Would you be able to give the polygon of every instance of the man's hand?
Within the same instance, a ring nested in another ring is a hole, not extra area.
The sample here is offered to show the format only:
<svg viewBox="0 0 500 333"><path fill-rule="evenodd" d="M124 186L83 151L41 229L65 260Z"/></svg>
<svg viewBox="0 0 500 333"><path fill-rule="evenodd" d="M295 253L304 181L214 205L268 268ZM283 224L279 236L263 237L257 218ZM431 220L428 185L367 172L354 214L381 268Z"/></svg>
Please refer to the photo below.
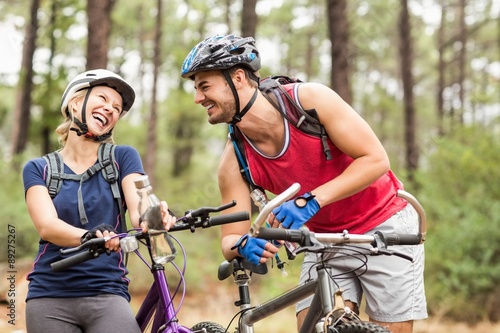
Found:
<svg viewBox="0 0 500 333"><path fill-rule="evenodd" d="M309 191L302 196L296 198L296 199L288 201L277 207L272 212L280 223L281 222L283 227L289 229L298 229L302 226L319 211L320 207L314 196Z"/></svg>
<svg viewBox="0 0 500 333"><path fill-rule="evenodd" d="M266 262L268 259L273 257L275 253L277 253L279 249L266 240L252 237L246 234L239 239L235 245L231 248L232 250L237 249L238 253L244 258L256 265Z"/></svg>

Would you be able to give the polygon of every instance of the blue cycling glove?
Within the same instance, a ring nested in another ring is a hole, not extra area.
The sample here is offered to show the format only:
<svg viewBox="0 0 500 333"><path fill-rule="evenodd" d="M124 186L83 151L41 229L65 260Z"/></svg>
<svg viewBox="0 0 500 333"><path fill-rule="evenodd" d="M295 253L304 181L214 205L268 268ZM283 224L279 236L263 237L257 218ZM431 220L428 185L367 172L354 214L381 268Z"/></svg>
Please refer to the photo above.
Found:
<svg viewBox="0 0 500 333"><path fill-rule="evenodd" d="M296 199L288 201L277 207L272 211L275 216L277 220L281 222L283 227L289 229L298 229L301 227L312 217L319 211L320 207L314 196L309 191L302 196L296 198ZM300 199L307 201L304 205Z"/></svg>
<svg viewBox="0 0 500 333"><path fill-rule="evenodd" d="M238 241L230 250L237 248L238 253L244 258L256 265L258 265L260 260L261 259L265 249L265 246L268 241L261 239L251 237L247 234L244 234Z"/></svg>

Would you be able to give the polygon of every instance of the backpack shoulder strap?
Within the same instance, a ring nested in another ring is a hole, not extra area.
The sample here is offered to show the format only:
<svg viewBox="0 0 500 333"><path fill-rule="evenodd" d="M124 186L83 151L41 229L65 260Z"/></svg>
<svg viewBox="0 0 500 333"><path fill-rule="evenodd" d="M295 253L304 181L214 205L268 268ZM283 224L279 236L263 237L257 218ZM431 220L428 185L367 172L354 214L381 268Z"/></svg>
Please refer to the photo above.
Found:
<svg viewBox="0 0 500 333"><path fill-rule="evenodd" d="M46 185L51 198L55 197L59 191L62 185L61 179L60 175L64 172L64 164L62 159L58 151L54 151L43 156L47 163Z"/></svg>
<svg viewBox="0 0 500 333"><path fill-rule="evenodd" d="M272 76L263 79L259 87L264 96L281 114L285 118L297 128L304 132L321 138L323 149L326 160L332 160L331 152L327 142L328 136L324 127L320 122L315 109L305 110L299 105L297 96L293 98L283 85L287 85L292 84L297 85L304 82L299 79L283 76Z"/></svg>
<svg viewBox="0 0 500 333"><path fill-rule="evenodd" d="M263 190L262 188L253 183L249 173L249 169L244 149L243 144L241 137L241 133L239 131L237 127L232 124L229 124L229 137L232 141L236 157L240 168L240 172L244 180L249 184L251 191L257 188Z"/></svg>
<svg viewBox="0 0 500 333"><path fill-rule="evenodd" d="M122 232L126 231L126 225L124 203L122 202L121 193L119 186L119 169L116 163L115 153L116 145L109 143L104 142L99 146L98 153L98 159L102 174L105 179L110 185L113 195L117 202L119 209L120 216L120 220Z"/></svg>
<svg viewBox="0 0 500 333"><path fill-rule="evenodd" d="M62 157L58 151L54 151L43 156L47 164L47 172L45 181L48 189L49 195L53 198L57 195L61 188L62 184L62 180L67 179L78 181L81 179L81 175L68 174L64 173L64 163Z"/></svg>
<svg viewBox="0 0 500 333"><path fill-rule="evenodd" d="M98 150L98 160L101 167L101 171L104 177L110 184L114 183L118 181L119 173L118 167L115 162L115 151L116 145L109 143L101 143Z"/></svg>

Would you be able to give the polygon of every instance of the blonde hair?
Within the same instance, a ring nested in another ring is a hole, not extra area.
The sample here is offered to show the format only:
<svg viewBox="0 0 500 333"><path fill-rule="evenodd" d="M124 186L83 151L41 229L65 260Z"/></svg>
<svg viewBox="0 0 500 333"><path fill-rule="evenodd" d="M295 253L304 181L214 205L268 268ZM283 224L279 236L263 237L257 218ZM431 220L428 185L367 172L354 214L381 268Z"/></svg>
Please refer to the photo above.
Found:
<svg viewBox="0 0 500 333"><path fill-rule="evenodd" d="M55 131L58 137L58 141L63 148L67 141L71 127L74 121L74 117L72 109L76 104L79 100L83 99L87 92L89 88L85 88L74 93L71 97L68 103L66 110L61 110L63 113L64 121L59 125L57 127ZM110 137L103 141L104 142L114 143L113 134Z"/></svg>

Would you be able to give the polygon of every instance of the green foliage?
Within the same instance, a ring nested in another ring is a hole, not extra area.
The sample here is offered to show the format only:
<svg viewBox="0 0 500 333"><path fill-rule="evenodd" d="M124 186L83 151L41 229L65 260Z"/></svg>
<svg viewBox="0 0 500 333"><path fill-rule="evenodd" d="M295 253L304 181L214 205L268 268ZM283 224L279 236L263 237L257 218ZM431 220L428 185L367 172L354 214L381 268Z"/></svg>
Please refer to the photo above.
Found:
<svg viewBox="0 0 500 333"><path fill-rule="evenodd" d="M500 250L498 241L500 237L500 177L500 154L500 140L497 136L481 128L462 128L451 138L437 140L436 149L429 157L429 168L421 174L423 188L420 194L428 215L428 239L426 243L427 262L426 269L426 285L431 312L441 312L446 308L447 314L455 318L473 322L485 319L496 321L500 319L498 308L500 296Z"/></svg>
<svg viewBox="0 0 500 333"><path fill-rule="evenodd" d="M498 61L498 18L493 16L492 1L484 1L486 9L474 3L468 5L467 23L468 35L465 97L466 120L490 124L490 128L460 128L460 132L432 141L436 123L435 109L437 73L437 24L429 23L425 5L414 0L411 7L414 44L415 105L417 112L417 136L422 154L418 182L421 186L416 194L428 213L429 229L427 244L426 289L431 313L444 312L451 317L473 321L483 319L498 320L500 274L499 255L500 199L498 117L492 120L485 112L498 106L500 93L495 65ZM240 4L234 1L226 10L227 0L195 1L163 1L162 63L160 68L161 96L158 111L158 149L155 190L160 198L166 199L178 216L189 209L220 204L216 175L218 160L226 141L227 127L208 125L203 108L193 104L190 82L181 80L179 74L181 64L190 49L203 38L216 33L238 33ZM388 151L394 170L404 180L404 121L399 74L397 21L401 4L394 0L371 1L348 1L350 49L355 107L372 126ZM49 127L51 143L56 144L53 130L58 122L60 97L68 78L85 67L85 0L63 0L41 2L30 133L27 152L17 162L40 155L41 133ZM326 26L325 2L320 0L274 1L258 1L259 20L256 38L265 61L260 75L285 74L327 83L329 45ZM112 15L113 22L109 56L110 69L123 71L137 90L137 108L121 121L115 130L116 143L134 145L144 157L146 142L148 99L156 8L156 1L116 1ZM5 244L5 233L9 224L16 226L16 249L18 258L34 257L38 236L26 211L20 170L6 162L16 89L7 85L0 72L0 138L6 143L0 152L1 202L0 243ZM184 233L178 235L186 249L188 257L187 283L189 287L202 291L205 279L215 280L216 269L221 260L218 228ZM444 22L446 43L451 46L444 50L444 58L450 64L445 76L448 95L446 112L456 111L455 72L458 46L455 40L458 29L457 17L451 13ZM297 260L289 264L290 275L285 281L279 277L280 272L274 268L266 277L255 276L253 283L265 295L274 294L295 283L299 264ZM15 30L22 32L29 13L29 0L0 2L0 21L16 21ZM148 287L149 283L139 269L135 284ZM48 55L51 49L55 51L52 66ZM0 261L6 258L4 246L0 252ZM51 22L52 7L57 13Z"/></svg>
<svg viewBox="0 0 500 333"><path fill-rule="evenodd" d="M39 239L38 234L32 224L25 205L21 171L12 167L12 164L8 164L0 160L0 176L2 183L0 193L0 214L2 218L0 220L0 244L3 244L0 248L0 262L7 261L7 238L9 234L8 230L14 229L15 240L15 244L8 243L15 246L15 251L16 261L28 257L34 257Z"/></svg>
<svg viewBox="0 0 500 333"><path fill-rule="evenodd" d="M10 120L9 118L11 114L11 110L13 109L14 105L14 100L15 92L13 88L8 86L0 85L0 93L3 100L0 104L0 129L7 125ZM0 130L0 134L2 133Z"/></svg>

